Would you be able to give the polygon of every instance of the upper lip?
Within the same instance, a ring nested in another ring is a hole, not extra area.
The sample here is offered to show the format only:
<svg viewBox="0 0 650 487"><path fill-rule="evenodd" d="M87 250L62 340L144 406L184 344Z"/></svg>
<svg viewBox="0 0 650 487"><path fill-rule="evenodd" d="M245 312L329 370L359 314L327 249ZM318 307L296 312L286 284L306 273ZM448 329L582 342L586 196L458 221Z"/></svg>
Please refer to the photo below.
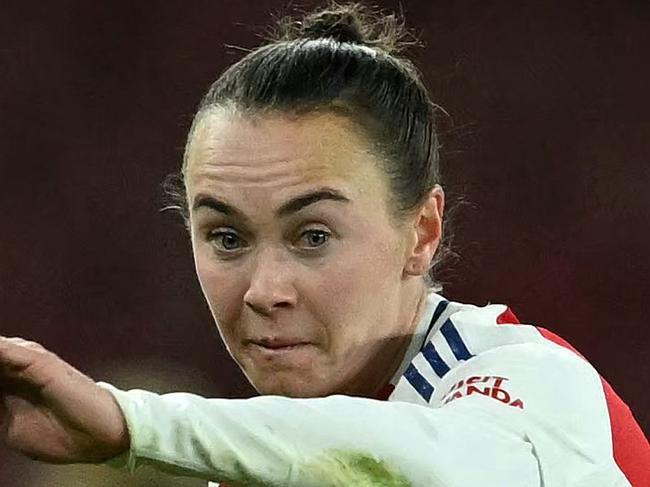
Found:
<svg viewBox="0 0 650 487"><path fill-rule="evenodd" d="M280 348L298 345L310 343L308 341L301 339L296 338L278 337L262 337L264 338L254 339L250 340L250 342L267 348Z"/></svg>

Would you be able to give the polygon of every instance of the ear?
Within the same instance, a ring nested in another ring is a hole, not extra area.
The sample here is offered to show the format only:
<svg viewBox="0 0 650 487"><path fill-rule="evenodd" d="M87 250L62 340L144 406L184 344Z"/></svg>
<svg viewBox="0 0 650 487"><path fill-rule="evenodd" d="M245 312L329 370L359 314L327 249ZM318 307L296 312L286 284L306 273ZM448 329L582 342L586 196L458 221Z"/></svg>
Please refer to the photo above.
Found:
<svg viewBox="0 0 650 487"><path fill-rule="evenodd" d="M442 222L444 210L444 192L441 186L437 185L428 192L427 198L414 218L405 252L405 263L403 271L403 276L421 276L426 274L442 238Z"/></svg>

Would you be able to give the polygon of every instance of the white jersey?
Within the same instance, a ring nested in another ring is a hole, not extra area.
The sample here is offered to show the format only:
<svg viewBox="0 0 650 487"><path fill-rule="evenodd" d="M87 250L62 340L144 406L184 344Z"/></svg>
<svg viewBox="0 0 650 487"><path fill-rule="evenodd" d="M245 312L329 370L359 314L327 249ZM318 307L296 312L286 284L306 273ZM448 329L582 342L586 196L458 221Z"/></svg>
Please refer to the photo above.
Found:
<svg viewBox="0 0 650 487"><path fill-rule="evenodd" d="M130 451L105 463L109 466L133 470L139 465L148 464L171 473L235 485L315 487L325 486L482 487L597 487L650 486L650 446L627 408L589 363L544 329L520 324L505 305L476 306L452 302L432 292L399 370L386 389L386 401L337 395L324 398L295 399L269 395L248 399L209 399L186 393L157 394L141 390L122 391L104 382L98 383L113 393L125 415L131 437Z"/></svg>

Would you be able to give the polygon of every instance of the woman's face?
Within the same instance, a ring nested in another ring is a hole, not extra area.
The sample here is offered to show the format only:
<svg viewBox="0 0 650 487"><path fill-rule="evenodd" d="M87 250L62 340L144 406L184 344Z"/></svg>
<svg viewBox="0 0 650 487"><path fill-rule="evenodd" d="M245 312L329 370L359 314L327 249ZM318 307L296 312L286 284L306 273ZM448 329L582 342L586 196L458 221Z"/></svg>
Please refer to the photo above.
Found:
<svg viewBox="0 0 650 487"><path fill-rule="evenodd" d="M417 231L397 230L390 220L387 180L367 146L348 119L328 113L293 119L279 115L251 118L216 111L203 116L188 149L186 180L194 258L200 284L227 349L259 393L311 398L336 393L363 395L373 394L398 366L413 325L424 287L421 278L404 271L416 242Z"/></svg>

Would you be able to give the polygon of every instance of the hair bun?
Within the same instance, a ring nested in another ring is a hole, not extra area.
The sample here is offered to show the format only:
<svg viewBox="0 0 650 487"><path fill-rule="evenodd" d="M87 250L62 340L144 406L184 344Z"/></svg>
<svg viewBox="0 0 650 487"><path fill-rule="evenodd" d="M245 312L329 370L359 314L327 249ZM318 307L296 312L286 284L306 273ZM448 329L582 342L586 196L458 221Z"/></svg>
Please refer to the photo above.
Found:
<svg viewBox="0 0 650 487"><path fill-rule="evenodd" d="M398 53L411 45L420 44L405 27L402 19L392 13L386 14L378 10L369 8L359 2L339 4L334 0L330 0L326 6L312 12L303 15L302 19L287 17L280 19L271 40L278 41L292 41L302 39L314 39L331 38L337 41L364 45L381 49L390 54Z"/></svg>
<svg viewBox="0 0 650 487"><path fill-rule="evenodd" d="M326 10L307 18L303 21L302 32L304 38L314 39L330 37L340 42L345 42L361 44L366 43L362 30L363 26L358 18L349 10L343 10L333 11Z"/></svg>

